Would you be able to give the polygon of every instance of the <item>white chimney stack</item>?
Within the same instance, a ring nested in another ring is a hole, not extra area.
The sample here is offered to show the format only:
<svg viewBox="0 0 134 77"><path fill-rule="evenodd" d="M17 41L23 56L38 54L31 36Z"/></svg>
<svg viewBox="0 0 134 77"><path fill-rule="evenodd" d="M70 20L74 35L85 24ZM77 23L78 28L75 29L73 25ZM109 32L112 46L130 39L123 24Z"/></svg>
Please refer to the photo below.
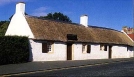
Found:
<svg viewBox="0 0 134 77"><path fill-rule="evenodd" d="M80 24L86 26L84 27L88 27L88 16L86 15L82 15L80 18Z"/></svg>
<svg viewBox="0 0 134 77"><path fill-rule="evenodd" d="M20 2L16 4L16 14L19 13L25 14L25 3L24 2Z"/></svg>

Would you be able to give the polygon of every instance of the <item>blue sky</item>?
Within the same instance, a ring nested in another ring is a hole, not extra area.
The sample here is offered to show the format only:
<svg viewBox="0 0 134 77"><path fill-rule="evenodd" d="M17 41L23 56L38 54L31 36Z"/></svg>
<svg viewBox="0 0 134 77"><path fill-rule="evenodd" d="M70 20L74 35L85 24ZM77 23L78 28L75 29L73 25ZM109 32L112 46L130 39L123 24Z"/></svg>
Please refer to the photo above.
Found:
<svg viewBox="0 0 134 77"><path fill-rule="evenodd" d="M16 3L20 1L24 1L26 4L26 13L30 14L28 15L39 16L44 16L48 14L49 13L60 12L70 17L71 20L75 23L79 23L80 19L80 16L84 14L88 15L89 18L88 23L90 25L104 27L110 28L118 30L121 30L123 25L131 27L133 26L133 5L132 0L0 0L0 21L4 20L8 20L10 16L14 14L15 13L15 9Z"/></svg>

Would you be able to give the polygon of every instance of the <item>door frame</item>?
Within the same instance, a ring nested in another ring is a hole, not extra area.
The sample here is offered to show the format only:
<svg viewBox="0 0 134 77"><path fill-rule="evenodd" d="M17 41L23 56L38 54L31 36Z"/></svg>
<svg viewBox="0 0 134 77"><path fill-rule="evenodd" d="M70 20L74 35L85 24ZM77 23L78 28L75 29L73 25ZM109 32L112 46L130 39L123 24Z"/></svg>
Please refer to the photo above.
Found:
<svg viewBox="0 0 134 77"><path fill-rule="evenodd" d="M73 43L67 43L67 60L73 60L73 52L72 54Z"/></svg>

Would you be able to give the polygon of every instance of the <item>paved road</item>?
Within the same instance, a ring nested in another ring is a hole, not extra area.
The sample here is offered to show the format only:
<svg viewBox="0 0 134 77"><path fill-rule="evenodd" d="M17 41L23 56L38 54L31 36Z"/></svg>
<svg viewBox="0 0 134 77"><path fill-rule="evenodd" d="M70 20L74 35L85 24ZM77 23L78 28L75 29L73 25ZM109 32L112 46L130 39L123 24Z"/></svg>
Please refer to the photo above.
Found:
<svg viewBox="0 0 134 77"><path fill-rule="evenodd" d="M126 62L122 62L114 63L107 64L103 65L105 64L92 66L87 66L71 68L64 69L54 70L44 71L33 73L23 74L21 75L21 74L17 76L57 76L57 77L64 76L70 76L68 77L72 76L76 77L77 76L83 76L81 77L86 76L124 76L129 77L127 76L132 76L134 77L134 61L130 61Z"/></svg>

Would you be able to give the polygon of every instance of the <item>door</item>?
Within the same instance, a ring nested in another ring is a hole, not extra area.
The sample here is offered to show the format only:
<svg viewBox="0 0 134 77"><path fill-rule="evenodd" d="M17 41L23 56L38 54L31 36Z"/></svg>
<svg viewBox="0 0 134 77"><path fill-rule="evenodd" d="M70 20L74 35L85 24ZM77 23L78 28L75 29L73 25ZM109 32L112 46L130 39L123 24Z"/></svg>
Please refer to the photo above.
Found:
<svg viewBox="0 0 134 77"><path fill-rule="evenodd" d="M113 58L112 57L112 46L109 46L109 59Z"/></svg>
<svg viewBox="0 0 134 77"><path fill-rule="evenodd" d="M67 60L72 60L72 44L71 43L67 43Z"/></svg>

